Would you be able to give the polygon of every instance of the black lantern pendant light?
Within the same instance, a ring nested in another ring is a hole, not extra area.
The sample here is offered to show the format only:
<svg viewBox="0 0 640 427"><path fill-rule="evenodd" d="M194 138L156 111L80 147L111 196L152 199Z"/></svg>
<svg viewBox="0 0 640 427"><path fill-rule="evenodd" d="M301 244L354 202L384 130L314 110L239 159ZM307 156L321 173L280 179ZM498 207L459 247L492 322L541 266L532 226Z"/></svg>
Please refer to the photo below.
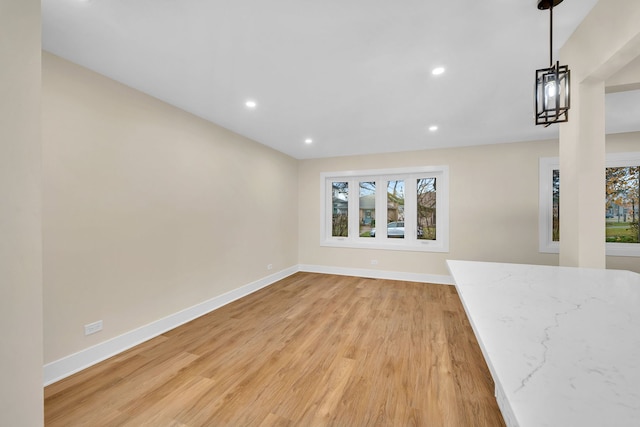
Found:
<svg viewBox="0 0 640 427"><path fill-rule="evenodd" d="M570 71L567 65L560 65L558 61L553 62L553 7L561 3L564 0L539 0L537 6L539 10L549 10L550 18L550 63L549 68L540 69L536 70L535 93L536 121L536 125L543 125L548 126L554 123L567 122L570 105L569 89L570 85Z"/></svg>

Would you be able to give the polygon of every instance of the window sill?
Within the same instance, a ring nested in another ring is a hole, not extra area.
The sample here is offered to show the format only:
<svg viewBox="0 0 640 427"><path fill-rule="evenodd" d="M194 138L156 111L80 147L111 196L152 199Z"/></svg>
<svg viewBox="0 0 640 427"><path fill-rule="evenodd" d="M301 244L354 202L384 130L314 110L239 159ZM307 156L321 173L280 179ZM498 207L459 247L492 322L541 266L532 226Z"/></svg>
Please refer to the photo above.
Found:
<svg viewBox="0 0 640 427"><path fill-rule="evenodd" d="M623 257L640 257L640 244L636 243L606 243L606 256ZM539 248L539 253L560 253L558 241L552 243L547 243Z"/></svg>
<svg viewBox="0 0 640 427"><path fill-rule="evenodd" d="M325 239L320 242L320 246L327 247L339 247L346 248L369 249L403 251L426 252L436 252L445 253L449 251L449 248L441 242L433 241L428 241L406 242L399 239L380 239L380 241L367 241L362 239L356 240L345 238L333 238L331 239Z"/></svg>

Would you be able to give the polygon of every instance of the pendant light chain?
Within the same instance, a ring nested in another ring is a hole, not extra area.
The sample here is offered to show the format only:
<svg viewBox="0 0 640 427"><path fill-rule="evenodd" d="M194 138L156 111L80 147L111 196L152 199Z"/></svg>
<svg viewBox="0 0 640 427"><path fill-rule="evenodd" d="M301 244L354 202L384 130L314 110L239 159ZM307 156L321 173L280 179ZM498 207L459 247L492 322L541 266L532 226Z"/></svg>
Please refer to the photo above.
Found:
<svg viewBox="0 0 640 427"><path fill-rule="evenodd" d="M549 55L550 60L549 63L551 68L553 65L553 3L552 1L549 8L550 14L550 28Z"/></svg>

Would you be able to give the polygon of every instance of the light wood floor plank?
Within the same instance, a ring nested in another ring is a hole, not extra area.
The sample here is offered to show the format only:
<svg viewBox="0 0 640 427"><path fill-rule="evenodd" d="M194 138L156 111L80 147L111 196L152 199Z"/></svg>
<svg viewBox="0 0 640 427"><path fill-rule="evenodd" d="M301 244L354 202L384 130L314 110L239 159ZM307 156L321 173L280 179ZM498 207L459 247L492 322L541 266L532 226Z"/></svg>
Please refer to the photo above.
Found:
<svg viewBox="0 0 640 427"><path fill-rule="evenodd" d="M184 427L217 426L402 426L500 427L504 425L493 395L493 384L479 348L454 287L450 286L305 273L298 273L75 375L45 388L45 426L167 426Z"/></svg>

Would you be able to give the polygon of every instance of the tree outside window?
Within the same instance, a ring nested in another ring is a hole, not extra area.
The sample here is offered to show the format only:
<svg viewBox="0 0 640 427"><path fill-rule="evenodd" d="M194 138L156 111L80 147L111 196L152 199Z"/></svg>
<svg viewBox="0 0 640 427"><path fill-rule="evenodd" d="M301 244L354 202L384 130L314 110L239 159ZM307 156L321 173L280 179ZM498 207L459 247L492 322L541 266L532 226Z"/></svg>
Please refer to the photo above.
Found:
<svg viewBox="0 0 640 427"><path fill-rule="evenodd" d="M337 237L348 237L348 206L349 184L348 182L332 182L332 236Z"/></svg>
<svg viewBox="0 0 640 427"><path fill-rule="evenodd" d="M417 180L417 235L418 239L431 240L436 240L436 178L422 178Z"/></svg>
<svg viewBox="0 0 640 427"><path fill-rule="evenodd" d="M633 167L606 167L606 241L620 243L636 243L640 242L639 211L640 189L639 179L640 177L640 166Z"/></svg>
<svg viewBox="0 0 640 427"><path fill-rule="evenodd" d="M552 195L553 199L552 204L552 241L559 242L560 232L559 228L560 214L560 183L559 178L560 174L558 169L554 169L552 172Z"/></svg>
<svg viewBox="0 0 640 427"><path fill-rule="evenodd" d="M607 255L620 256L640 256L640 152L638 153L616 153L607 155L606 163L604 189L604 210L606 230ZM539 240L541 252L559 253L560 231L560 175L558 158L540 158L540 216L539 225L540 229Z"/></svg>

